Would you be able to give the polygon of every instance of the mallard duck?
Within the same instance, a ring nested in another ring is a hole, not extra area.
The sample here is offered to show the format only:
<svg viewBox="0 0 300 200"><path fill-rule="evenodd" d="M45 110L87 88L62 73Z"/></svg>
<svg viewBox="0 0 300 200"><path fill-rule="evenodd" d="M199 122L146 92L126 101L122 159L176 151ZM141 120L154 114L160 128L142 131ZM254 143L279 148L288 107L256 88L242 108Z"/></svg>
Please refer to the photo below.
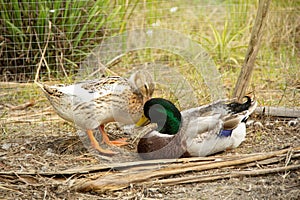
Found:
<svg viewBox="0 0 300 200"><path fill-rule="evenodd" d="M174 158L196 156L206 156L232 148L236 148L245 140L246 132L246 128L245 123L249 116L255 109L257 102L246 95L247 102L243 103L239 103L234 101L220 100L207 105L189 109L181 112L177 109L173 103L165 99L159 98L153 98L147 101L144 106L144 114L137 124L139 126L148 124L149 122L157 124L157 129L149 132L142 137L138 143L137 150L140 156L145 159L153 159Z"/></svg>
<svg viewBox="0 0 300 200"><path fill-rule="evenodd" d="M95 80L89 80L70 85L63 85L49 86L45 84L37 83L41 88L52 105L57 114L64 119L75 124L75 125L86 132L93 148L104 154L110 154L112 155L117 153L110 150L101 148L93 134L93 129L98 128L102 134L102 140L108 145L114 145L119 146L127 144L124 138L114 141L110 141L104 129L105 124L113 121L120 122L124 124L135 124L141 116L143 111L143 106L146 101L151 98L154 91L154 83L150 73L143 71L137 71L128 79L117 76L113 76Z"/></svg>

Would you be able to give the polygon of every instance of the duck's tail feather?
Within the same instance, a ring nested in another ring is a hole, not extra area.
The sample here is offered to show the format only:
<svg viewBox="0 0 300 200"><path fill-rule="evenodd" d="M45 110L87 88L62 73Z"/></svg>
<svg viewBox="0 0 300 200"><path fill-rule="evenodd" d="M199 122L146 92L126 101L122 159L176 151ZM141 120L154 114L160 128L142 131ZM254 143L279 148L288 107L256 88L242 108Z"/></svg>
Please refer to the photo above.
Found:
<svg viewBox="0 0 300 200"><path fill-rule="evenodd" d="M236 114L240 113L244 111L248 111L249 113L249 115L254 111L257 105L257 101L255 99L251 99L251 97L247 96L243 97L247 99L247 101L243 103L241 103L234 101L227 104L227 109L234 114Z"/></svg>
<svg viewBox="0 0 300 200"><path fill-rule="evenodd" d="M64 99L64 93L62 93L59 89L60 86L49 86L49 85L37 82L35 82L42 90L52 106L58 115L62 118L70 122L73 122L73 114L70 106L62 106L62 99ZM72 100L68 99L67 100L69 101L63 100L64 104L66 104L66 102L71 103L70 101ZM61 85L62 88L65 85Z"/></svg>
<svg viewBox="0 0 300 200"><path fill-rule="evenodd" d="M247 101L244 103L232 102L228 104L227 103L227 107L230 111L232 113L224 117L224 129L233 129L237 127L239 123L244 122L244 124L247 120L250 114L253 113L257 105L257 101L255 99L251 99L249 96L245 96L246 99L247 97Z"/></svg>
<svg viewBox="0 0 300 200"><path fill-rule="evenodd" d="M49 85L37 82L35 82L42 90L45 94L48 99L54 96L61 96L62 94L63 93L56 88L57 87L49 86Z"/></svg>
<svg viewBox="0 0 300 200"><path fill-rule="evenodd" d="M227 108L233 113L235 114L243 111L248 109L251 105L251 101L252 101L250 97L249 96L246 96L244 97L248 100L244 103L240 103L235 101L227 104Z"/></svg>

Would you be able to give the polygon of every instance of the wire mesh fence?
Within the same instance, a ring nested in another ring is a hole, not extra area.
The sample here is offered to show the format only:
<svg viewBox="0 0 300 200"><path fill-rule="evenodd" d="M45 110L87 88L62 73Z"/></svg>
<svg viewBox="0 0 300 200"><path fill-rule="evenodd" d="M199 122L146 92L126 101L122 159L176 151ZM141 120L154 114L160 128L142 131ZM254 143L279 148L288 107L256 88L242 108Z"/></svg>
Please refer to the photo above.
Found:
<svg viewBox="0 0 300 200"><path fill-rule="evenodd" d="M231 96L245 56L258 5L255 1L194 1L187 3L183 1L96 1L84 1L41 1L1 2L1 46L0 59L1 101L3 105L11 104L12 107L34 100L38 102L44 99L37 88L31 84L36 77L40 82L47 81L54 83L68 83L82 80L92 73L94 77L110 75L119 75L128 77L130 72L145 66L155 66L157 70L167 69L169 76L163 75L159 76L165 81L157 90L157 96L161 95L175 101L187 95L190 92L179 93L187 88L176 83L176 79L184 79L190 86L196 99L192 104L186 101L179 106L185 108L210 102L212 96L219 93L208 87L204 72L197 71L197 64L218 70L218 74L208 71L211 77L220 76L221 82L210 80L215 86L222 84L225 94L218 97ZM260 104L264 106L272 106L295 107L299 106L299 10L299 4L295 1L275 1L271 3L268 17L251 84L249 91L254 92ZM158 31L158 35L147 43L143 43L143 39L136 30ZM207 54L194 62L189 56L184 54L182 49L188 51L203 52ZM186 46L185 37L201 47L196 50L191 43ZM86 72L85 77L80 76L82 68ZM96 70L104 66L110 70ZM2 119L7 120L8 118L4 112ZM180 46L182 50L175 50ZM178 94L176 98L172 93Z"/></svg>
<svg viewBox="0 0 300 200"><path fill-rule="evenodd" d="M1 54L0 81L5 82L32 82L36 74L38 66L41 66L40 80L69 81L77 72L83 60L105 39L130 30L151 28L156 29L169 29L184 34L201 45L210 55L221 73L228 95L231 93L243 62L257 9L257 2L247 1L193 1L188 3L181 1L118 1L114 2L106 1L65 1L35 1L9 2L3 1L1 5ZM270 105L296 106L299 93L299 69L297 65L299 57L299 5L293 1L273 1L271 5L260 51L256 63L251 90L262 96L260 103ZM143 50L131 52L123 57L119 58L119 65L117 70L127 70L131 65L155 62L166 63L170 66L185 68L188 64L185 60L169 54L168 52L152 49L147 51ZM162 34L162 38L168 38Z"/></svg>
<svg viewBox="0 0 300 200"><path fill-rule="evenodd" d="M145 162L137 155L137 144L142 134L131 126L121 126L112 122L104 128L112 140L128 136L129 144L123 147L111 147L120 154L109 157L103 157L93 150L89 151L91 143L85 134L72 124L67 122L59 117L35 81L49 85L77 83L81 81L117 75L127 78L139 69L146 69L151 73L156 84L153 97L161 97L171 100L181 110L208 103L221 98L231 98L244 61L260 1L242 0L193 0L189 1L177 0L117 0L113 1L105 0L34 0L10 1L0 0L0 131L1 135L0 148L0 194L13 199L22 198L27 195L38 199L45 198L83 198L90 199L96 192L104 197L133 198L132 194L153 198L161 198L161 185L173 180L175 186L165 189L171 198L179 198L179 190L176 184L227 179L231 180L230 191L224 182L207 187L216 194L211 194L205 186L200 185L180 188L184 190L184 195L194 198L228 198L238 199L241 195L256 198L274 198L274 194L281 199L296 198L299 194L298 184L299 154L300 60L300 2L292 0L275 0L271 1L248 92L252 92L261 107L270 106L281 109L287 117L292 109L294 118L279 118L256 116L247 128L247 136L241 148L235 149L236 155L224 155L208 158L191 158L191 160L165 160ZM283 172L283 176L274 174L266 183L247 176L256 176L260 175ZM202 161L218 167L201 172ZM116 195L103 192L120 190L127 187L128 194L122 191ZM95 137L100 142L102 133L98 130L94 130ZM270 155L269 159L260 161L255 158ZM144 187L145 177L148 177L146 183L158 189ZM220 189L231 192L228 196L220 193ZM90 191L90 194L74 193L68 191L85 192ZM166 166L170 165L171 173L166 173ZM190 195L185 192L189 190L196 191ZM219 161L224 164L225 168L220 168ZM234 162L233 166L226 164L227 161ZM238 181L230 178L244 177ZM232 188L243 188L232 192ZM201 174L195 178L198 169ZM251 164L246 158L252 158ZM128 165L127 161L136 161Z"/></svg>
<svg viewBox="0 0 300 200"><path fill-rule="evenodd" d="M51 108L39 89L32 83L36 77L40 82L61 83L70 83L89 78L101 77L109 75L119 75L127 77L135 70L141 68L151 69L157 83L156 96L162 96L177 102L182 109L209 102L213 99L231 96L243 63L258 7L258 2L246 1L179 1L112 1L101 0L95 1L83 0L81 1L33 1L1 2L0 77L2 120L1 128L3 133L16 131L25 124L38 122L44 125L59 119L55 114L48 116ZM271 3L249 91L253 92L262 106L282 106L286 108L299 107L300 70L299 69L300 7L297 1L278 1L271 1ZM223 90L212 90L210 85L215 87L222 85ZM27 111L26 106L35 105ZM179 101L186 96L184 103ZM56 132L55 128L48 131ZM205 73L205 66L209 66ZM15 112L6 111L7 108Z"/></svg>

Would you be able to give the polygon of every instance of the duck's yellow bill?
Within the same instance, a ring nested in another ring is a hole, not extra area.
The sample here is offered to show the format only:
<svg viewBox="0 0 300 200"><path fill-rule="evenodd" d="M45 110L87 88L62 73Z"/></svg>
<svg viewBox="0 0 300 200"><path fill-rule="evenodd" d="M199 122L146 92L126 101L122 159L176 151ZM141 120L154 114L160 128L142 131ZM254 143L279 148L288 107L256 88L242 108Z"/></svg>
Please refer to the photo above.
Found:
<svg viewBox="0 0 300 200"><path fill-rule="evenodd" d="M144 126L150 123L150 120L147 118L146 118L144 114L142 116L136 124L136 126L140 127L143 126Z"/></svg>

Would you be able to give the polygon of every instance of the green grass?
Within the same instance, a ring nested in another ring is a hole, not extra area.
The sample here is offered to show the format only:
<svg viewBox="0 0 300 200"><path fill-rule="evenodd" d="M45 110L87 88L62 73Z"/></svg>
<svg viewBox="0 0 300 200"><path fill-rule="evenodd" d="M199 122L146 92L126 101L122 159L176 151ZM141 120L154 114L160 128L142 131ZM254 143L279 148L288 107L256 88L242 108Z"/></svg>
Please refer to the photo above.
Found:
<svg viewBox="0 0 300 200"><path fill-rule="evenodd" d="M29 65L36 65L40 58L41 52L35 43L37 33L42 49L49 32L51 37L46 54L55 67L50 70L50 76L55 79L63 79L63 75L72 76L72 70L76 71L79 62L96 46L100 43L102 37L106 38L125 31L137 28L153 27L170 29L184 34L200 44L210 55L222 75L227 95L231 95L244 60L251 32L255 19L258 1L243 0L207 1L180 1L156 1L152 0L144 1L137 0L129 4L125 1L112 2L108 1L96 1L89 5L84 1L56 1L52 3L48 1L38 5L28 2L21 6L16 0L8 4L3 4L4 0L0 0L3 5L9 6L6 10L17 10L13 14L6 12L1 12L1 17L6 27L4 35L11 35L8 39L14 42L6 45L3 49L15 49L15 52L2 52L4 57L16 58L16 64L23 64L24 58L31 57ZM270 6L269 14L262 39L261 47L258 54L252 80L248 91L254 91L261 104L279 106L300 106L299 98L300 73L299 64L300 60L299 55L299 11L300 2L291 0L273 0ZM206 103L210 101L209 92L201 77L194 75L195 69L186 60L162 50L148 50L132 52L121 58L119 63L110 68L122 76L133 67L147 63L160 63L175 69L185 76L195 91L200 103ZM158 88L158 94L176 101L175 97L162 88ZM30 5L32 10L39 10L38 13L25 12ZM71 8L54 12L48 12L53 9L57 10L62 7ZM30 21L23 20L32 17L31 22L39 26L30 26ZM62 66L70 71L65 75L62 71ZM169 10L174 7L178 7L174 13ZM52 29L48 30L50 20L52 24ZM180 84L172 89L180 90ZM40 17L36 22L33 17Z"/></svg>
<svg viewBox="0 0 300 200"><path fill-rule="evenodd" d="M4 42L0 46L6 51L2 51L2 59L0 59L1 68L7 67L14 68L25 65L30 65L35 66L40 61L43 50L46 48L47 63L42 63L48 66L47 70L56 78L61 75L60 72L64 72L66 76L75 72L79 64L91 50L94 46L101 42L103 36L107 34L112 35L116 33L112 31L108 31L108 27L121 31L126 25L126 17L129 17L135 6L128 6L126 1L112 2L108 0L98 0L94 1L88 0L64 1L60 0L54 1L18 1L14 0L9 2L0 0L1 6L0 17L1 23L0 27L2 32ZM35 70L30 69L28 73L34 74ZM13 66L9 59L14 59ZM14 72L20 74L20 70ZM59 75L55 74L56 71Z"/></svg>
<svg viewBox="0 0 300 200"><path fill-rule="evenodd" d="M214 11L215 7L194 7L191 5L186 9L180 9L188 6L183 2L169 3L165 1L162 5L156 1L149 1L146 5L148 12L136 12L129 23L129 27L136 27L136 24L140 24L139 20L147 20L143 22L145 27L151 27L155 24L159 24L159 28L168 28L192 36L192 39L199 42L211 55L214 62L220 71L222 73L227 95L231 95L241 68L243 64L250 36L251 31L255 18L257 7L257 2L249 1L232 1L221 2L215 15L209 15ZM300 104L295 101L299 96L299 92L296 88L299 78L300 71L297 63L299 60L295 53L300 51L295 46L296 39L297 17L296 13L291 11L297 10L297 4L291 1L279 5L277 1L271 4L269 15L256 64L251 85L248 91L254 91L263 105L290 106L296 106ZM193 75L193 66L188 65L187 61L175 55L170 55L167 51L150 50L146 50L133 53L122 60L115 70L124 69L131 69L133 64L149 62L167 63L168 66L174 67L182 73L190 82L196 93L200 103L206 103L210 101L209 95L209 91L206 87L201 77ZM175 13L170 13L169 8L178 6L178 11ZM159 94L176 101L175 97L168 93L166 94ZM190 13L195 13L195 16L191 16ZM179 88L172 88L178 90ZM197 6L198 2L194 5Z"/></svg>
<svg viewBox="0 0 300 200"><path fill-rule="evenodd" d="M248 46L244 43L236 43L235 41L239 40L244 33L250 28L248 27L243 27L237 31L233 32L230 25L229 26L228 21L226 21L224 25L223 29L220 33L216 28L216 27L211 24L210 27L212 34L208 36L202 36L203 40L204 40L202 43L205 48L210 52L213 58L220 67L231 66L240 66L243 61L244 57L240 52L244 52L247 47Z"/></svg>

